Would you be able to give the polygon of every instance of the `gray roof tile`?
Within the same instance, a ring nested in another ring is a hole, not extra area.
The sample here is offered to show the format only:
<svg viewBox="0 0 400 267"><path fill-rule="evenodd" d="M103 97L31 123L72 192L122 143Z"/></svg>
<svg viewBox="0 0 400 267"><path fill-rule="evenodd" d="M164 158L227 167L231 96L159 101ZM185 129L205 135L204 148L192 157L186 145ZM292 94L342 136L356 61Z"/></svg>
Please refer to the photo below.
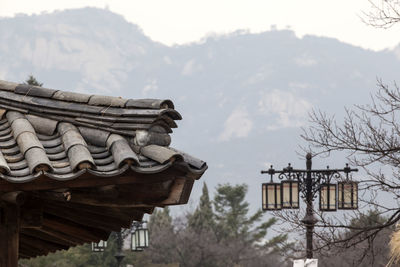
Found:
<svg viewBox="0 0 400 267"><path fill-rule="evenodd" d="M53 99L71 102L82 103L86 103L88 102L91 95L79 93L72 92L58 91L53 95Z"/></svg>
<svg viewBox="0 0 400 267"><path fill-rule="evenodd" d="M180 162L184 162L188 172L199 178L207 167L204 162L168 147L171 141L170 133L172 128L178 127L174 121L182 118L175 109L171 100L143 99L138 100L74 93L16 84L0 80L0 109L5 116L0 121L0 178L10 182L29 182L39 177L41 173L50 178L60 180L78 179L85 172L79 169L92 168L87 171L94 175L108 177L118 175L130 169L135 172L151 174L163 171ZM140 140L134 141L136 133L140 133Z"/></svg>
<svg viewBox="0 0 400 267"><path fill-rule="evenodd" d="M88 104L91 105L100 106L115 107L119 107L123 108L128 100L120 97L101 96L97 95L94 95L90 97Z"/></svg>
<svg viewBox="0 0 400 267"><path fill-rule="evenodd" d="M21 84L17 86L16 86L14 90L15 93L27 96L34 96L47 98L51 98L54 94L57 91L53 89L49 89L36 86L33 86L25 84Z"/></svg>

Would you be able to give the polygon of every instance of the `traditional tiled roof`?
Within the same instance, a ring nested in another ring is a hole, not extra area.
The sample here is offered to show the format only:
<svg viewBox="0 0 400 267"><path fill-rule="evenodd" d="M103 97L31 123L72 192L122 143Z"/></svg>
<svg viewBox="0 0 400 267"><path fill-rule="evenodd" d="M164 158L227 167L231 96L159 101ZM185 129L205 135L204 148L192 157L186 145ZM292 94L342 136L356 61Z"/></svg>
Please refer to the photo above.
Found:
<svg viewBox="0 0 400 267"><path fill-rule="evenodd" d="M171 100L146 99L137 100L67 92L22 84L0 81L0 213L3 206L18 204L20 210L19 257L26 258L33 257L87 242L107 239L111 231L118 231L122 227L129 227L133 220L141 220L144 213L151 213L155 207L187 203L194 182L206 171L208 165L203 161L170 147L172 129L177 127L176 120L180 120L181 116L174 108ZM12 213L12 208L3 210ZM0 252L0 258L6 254Z"/></svg>
<svg viewBox="0 0 400 267"><path fill-rule="evenodd" d="M207 167L204 162L170 147L171 138L169 134L176 125L175 120L180 120L181 116L174 108L173 103L169 100L147 99L136 100L68 92L21 84L0 81L0 112L1 116L0 125L0 178L17 183L28 182L44 174L51 179L62 180L75 179L84 173L89 172L97 176L113 176L125 171L129 168L135 172L142 173L153 173L162 171L171 166L174 162L178 162L195 176L200 176Z"/></svg>

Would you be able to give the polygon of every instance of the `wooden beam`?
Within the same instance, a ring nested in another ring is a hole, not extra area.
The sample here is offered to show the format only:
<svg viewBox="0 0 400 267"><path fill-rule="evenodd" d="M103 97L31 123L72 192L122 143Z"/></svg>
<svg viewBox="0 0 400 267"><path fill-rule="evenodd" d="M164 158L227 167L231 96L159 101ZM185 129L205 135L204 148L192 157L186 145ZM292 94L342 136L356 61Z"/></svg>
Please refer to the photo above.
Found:
<svg viewBox="0 0 400 267"><path fill-rule="evenodd" d="M66 240L65 238L59 238L58 236L49 234L41 229L31 229L25 228L27 229L21 229L21 234L26 235L24 236L29 236L33 237L38 238L45 241L51 242L69 247L77 245L81 243L74 242L70 240Z"/></svg>
<svg viewBox="0 0 400 267"><path fill-rule="evenodd" d="M163 199L158 198L156 199L145 199L147 200L138 199L134 192L131 194L121 194L119 198L114 200L104 199L90 196L83 194L76 194L71 198L71 202L79 204L88 204L93 206L116 207L114 208L123 207L129 208L142 207L152 207L154 202L158 202Z"/></svg>
<svg viewBox="0 0 400 267"><path fill-rule="evenodd" d="M86 192L82 191L75 192L71 192L71 196L68 200L62 197L62 193L52 191L50 192L40 192L39 194L35 194L36 197L42 199L42 200L57 201L65 203L69 203L84 204L93 206L116 207L116 208L121 207L147 207L147 206L151 207L151 205L148 205L137 199L137 197L133 194L125 194L125 196L121 196L117 199L112 199L104 198L100 196L96 196L90 193L86 194ZM151 203L155 201L149 201Z"/></svg>
<svg viewBox="0 0 400 267"><path fill-rule="evenodd" d="M19 244L19 232L20 226L19 215L19 207L16 205L2 203L4 204L0 206L0 267L14 267L18 266Z"/></svg>
<svg viewBox="0 0 400 267"><path fill-rule="evenodd" d="M99 195L105 197L105 198L114 199L118 198L119 193L118 189L116 185L107 185L105 186L93 188L90 189L90 192L95 195Z"/></svg>
<svg viewBox="0 0 400 267"><path fill-rule="evenodd" d="M168 198L160 202L159 204L163 206L170 205L174 205L181 204L181 200L184 189L186 182L187 179L185 178L176 178L171 188L170 194L169 194Z"/></svg>
<svg viewBox="0 0 400 267"><path fill-rule="evenodd" d="M148 208L137 208L109 207L93 206L86 204L73 203L69 202L68 203L56 202L52 201L51 205L57 208L62 209L66 206L72 209L78 210L84 213L92 213L96 214L100 216L104 216L113 218L117 218L124 221L127 220L141 220L143 216L143 213L148 212L152 209Z"/></svg>
<svg viewBox="0 0 400 267"><path fill-rule="evenodd" d="M49 252L54 252L58 250L67 249L70 247L66 245L62 245L51 241L43 240L39 238L30 236L29 235L21 234L20 237L20 244L25 244L30 247L36 248L40 250L48 253Z"/></svg>
<svg viewBox="0 0 400 267"><path fill-rule="evenodd" d="M59 239L64 241L67 243L71 243L74 245L80 245L85 243L89 241L78 236L71 236L65 233L60 230L52 228L47 227L43 225L40 229L40 232L42 232L46 234L55 238L55 239ZM28 230L32 230L34 229L30 229Z"/></svg>
<svg viewBox="0 0 400 267"><path fill-rule="evenodd" d="M109 238L110 231L105 231L97 228L89 227L82 225L76 223L72 221L66 220L50 214L44 213L43 220L43 225L51 229L62 232L66 234L74 237L78 237L86 242L105 240Z"/></svg>
<svg viewBox="0 0 400 267"><path fill-rule="evenodd" d="M20 247L20 257L19 257L20 259L22 254L24 256L22 257L32 258L38 256L38 252L40 255L40 252L34 250L27 246L23 244L21 244Z"/></svg>
<svg viewBox="0 0 400 267"><path fill-rule="evenodd" d="M28 259L32 257L33 256L29 256L22 251L21 252L21 248L19 254L19 259Z"/></svg>
<svg viewBox="0 0 400 267"><path fill-rule="evenodd" d="M10 204L16 205L18 206L22 205L25 201L25 193L21 191L13 191L15 192L10 192L2 194L0 199Z"/></svg>
<svg viewBox="0 0 400 267"><path fill-rule="evenodd" d="M97 176L87 172L76 178L71 180L63 181L52 179L44 175L40 176L34 180L26 183L12 183L0 178L0 192L19 191L55 190L61 188L82 188L97 187L111 185L141 184L148 184L162 182L172 180L177 176L185 174L181 171L171 166L169 169L155 174L149 174L137 173L130 169L121 175L113 177L107 177Z"/></svg>
<svg viewBox="0 0 400 267"><path fill-rule="evenodd" d="M186 180L182 193L180 201L180 204L184 204L188 203L193 186L194 185L195 179L191 178L184 177Z"/></svg>
<svg viewBox="0 0 400 267"><path fill-rule="evenodd" d="M21 206L21 228L39 228L42 226L43 216L43 204L40 200L33 198L32 199L31 196L25 204Z"/></svg>
<svg viewBox="0 0 400 267"><path fill-rule="evenodd" d="M29 255L29 257L45 256L46 255L50 252L43 249L37 247L33 247L28 244L24 243L20 243L20 248L21 252L25 255Z"/></svg>
<svg viewBox="0 0 400 267"><path fill-rule="evenodd" d="M129 228L131 224L132 219L121 219L115 216L111 217L106 215L102 215L91 212L81 211L82 210L72 208L67 205L60 206L50 204L45 207L45 212L67 220L69 220L79 224L108 231L119 231L121 227L125 228Z"/></svg>
<svg viewBox="0 0 400 267"><path fill-rule="evenodd" d="M112 186L97 188L89 188L69 189L69 191L62 192L54 191L46 191L34 192L35 197L45 200L57 201L58 202L84 204L93 206L116 207L114 208L123 207L150 207L154 206L154 203L158 203L168 198L173 181L168 180L163 182L150 184L141 184L118 186ZM68 193L68 198L64 196Z"/></svg>

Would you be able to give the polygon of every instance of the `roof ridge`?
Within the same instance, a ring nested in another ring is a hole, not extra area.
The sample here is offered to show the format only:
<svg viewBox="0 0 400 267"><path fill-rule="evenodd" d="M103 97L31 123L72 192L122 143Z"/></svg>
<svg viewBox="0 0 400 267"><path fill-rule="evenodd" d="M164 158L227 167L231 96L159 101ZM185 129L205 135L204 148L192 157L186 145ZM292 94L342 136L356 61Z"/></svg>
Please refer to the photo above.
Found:
<svg viewBox="0 0 400 267"><path fill-rule="evenodd" d="M34 86L26 84L22 84L1 80L0 81L0 91L7 91L26 96L29 96L45 98L61 101L79 103L94 106L99 106L135 109L174 109L174 103L169 99L129 99L120 97L80 93L46 88L38 86Z"/></svg>
<svg viewBox="0 0 400 267"><path fill-rule="evenodd" d="M45 88L41 87L14 83L0 80L0 109L11 110L19 112L26 115L32 115L37 116L51 120L69 122L77 126L82 126L109 131L110 132L130 136L135 136L134 131L139 130L150 130L160 126L168 133L172 132L171 128L177 128L175 120L181 120L181 115L175 110L171 100L151 99L143 99L135 100L109 96L89 95Z"/></svg>

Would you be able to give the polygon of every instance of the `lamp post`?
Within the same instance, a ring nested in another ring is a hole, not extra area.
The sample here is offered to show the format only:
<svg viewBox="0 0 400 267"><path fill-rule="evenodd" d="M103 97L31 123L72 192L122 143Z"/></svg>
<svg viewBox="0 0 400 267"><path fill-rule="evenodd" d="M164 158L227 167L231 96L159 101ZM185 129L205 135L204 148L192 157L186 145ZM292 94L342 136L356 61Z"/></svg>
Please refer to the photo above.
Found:
<svg viewBox="0 0 400 267"><path fill-rule="evenodd" d="M120 230L118 233L117 231L117 251L115 255L113 256L116 258L117 262L117 267L120 267L121 265L122 260L124 259L125 255L122 250L123 244L123 240L122 235Z"/></svg>
<svg viewBox="0 0 400 267"><path fill-rule="evenodd" d="M310 152L306 156L306 169L293 169L289 162L289 166L281 170L275 170L271 167L268 171L261 171L261 174L270 174L270 182L262 184L262 210L299 209L299 192L306 204L306 216L300 221L306 226L306 258L313 259L313 237L314 227L317 221L314 215L313 200L316 198L318 191L320 196L319 207L321 211L335 211L338 209L358 209L358 196L357 192L358 186L357 182L351 181L349 177L349 173L359 170L350 168L347 163L345 168L341 169L312 169L312 156ZM274 174L278 174L278 178L283 181L280 183L274 183L273 178ZM345 173L345 179L341 181L341 173ZM331 183L334 180L338 180L338 184ZM337 194L337 187L339 187L339 194Z"/></svg>
<svg viewBox="0 0 400 267"><path fill-rule="evenodd" d="M131 228L131 250L136 252L141 251L149 246L149 235L147 227L147 222L141 222L133 221ZM123 240L121 231L116 232L117 236L117 251L114 256L117 261L117 266L120 267L121 263L125 256L123 252ZM101 241L97 243L92 241L92 252L104 252L107 246L107 241Z"/></svg>

